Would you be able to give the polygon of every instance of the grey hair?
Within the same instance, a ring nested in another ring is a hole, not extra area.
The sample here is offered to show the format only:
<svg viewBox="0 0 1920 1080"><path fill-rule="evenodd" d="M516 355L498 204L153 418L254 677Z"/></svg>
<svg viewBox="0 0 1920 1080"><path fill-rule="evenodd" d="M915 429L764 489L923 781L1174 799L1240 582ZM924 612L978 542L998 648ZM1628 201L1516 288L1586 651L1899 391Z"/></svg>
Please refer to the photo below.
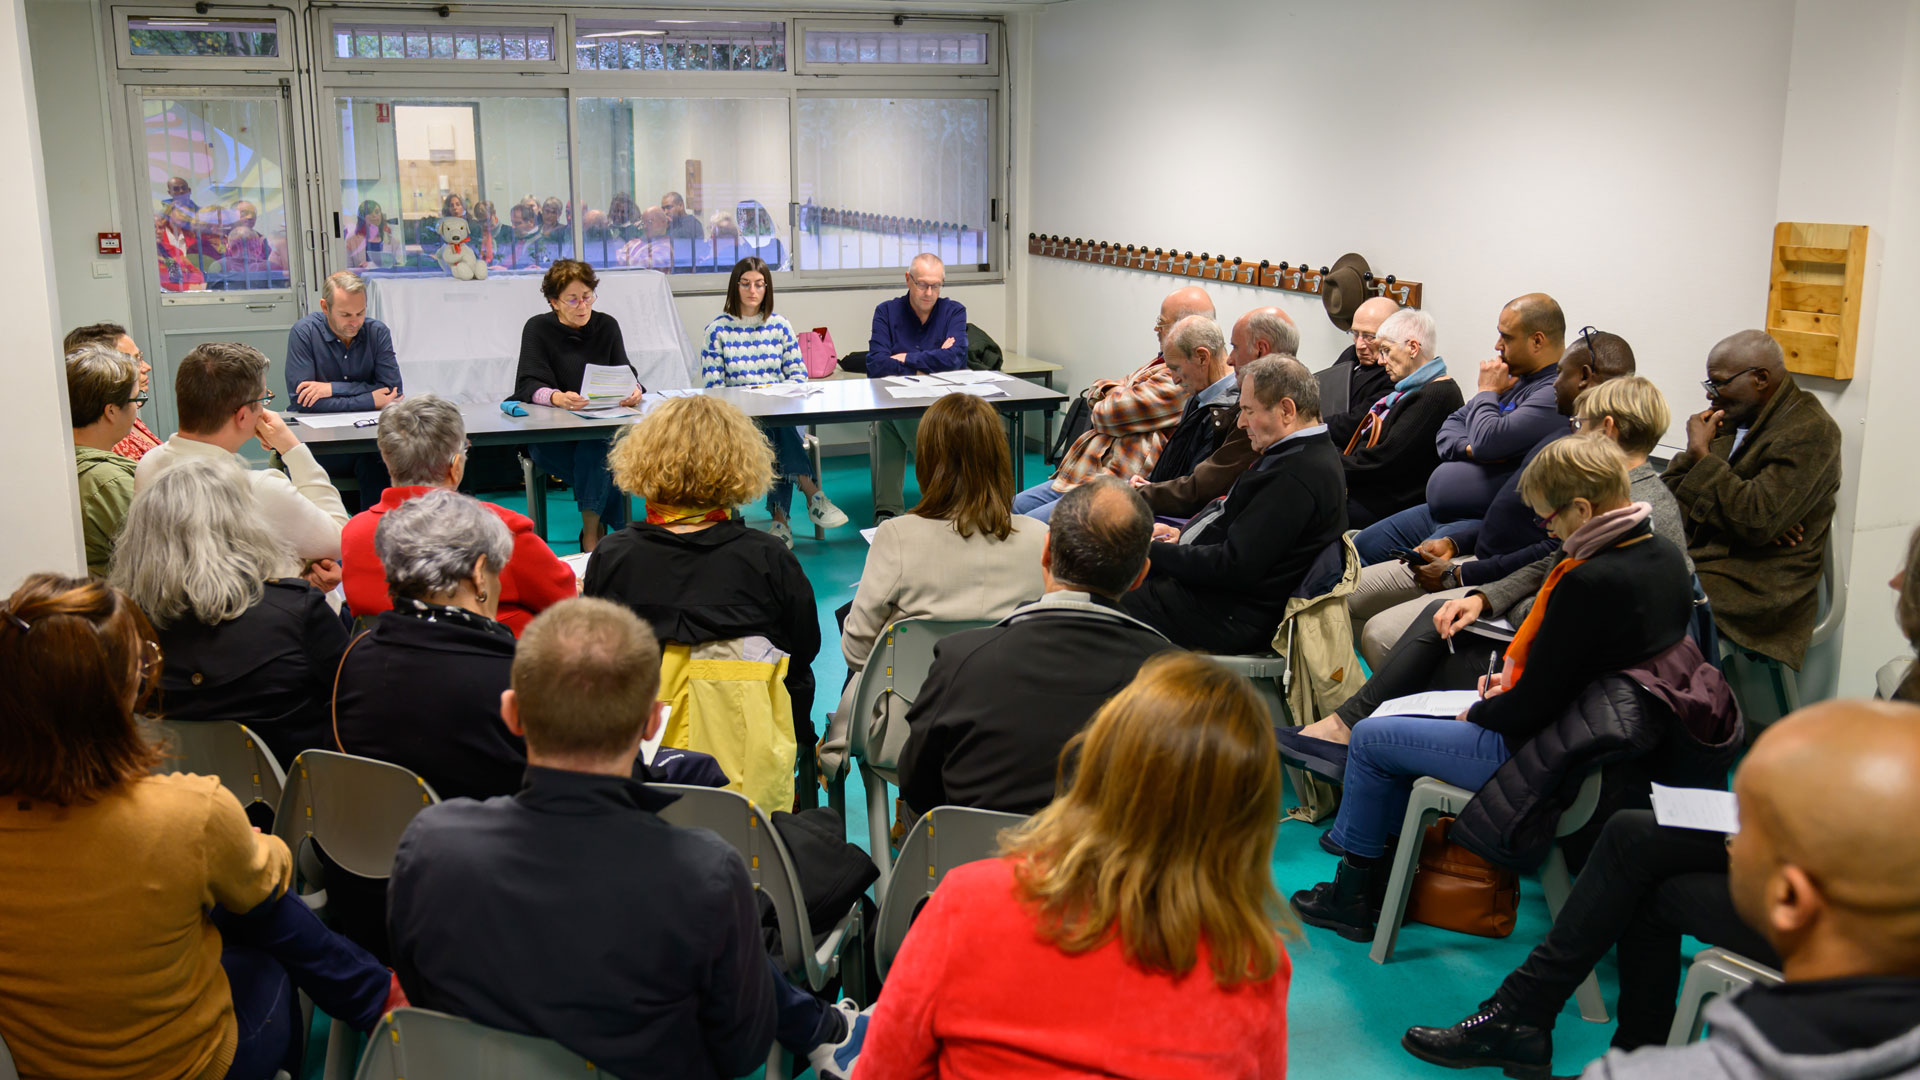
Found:
<svg viewBox="0 0 1920 1080"><path fill-rule="evenodd" d="M64 357L72 425L76 429L85 427L101 419L107 405L123 405L130 402L138 386L138 368L132 358L110 346L96 343L79 346Z"/></svg>
<svg viewBox="0 0 1920 1080"><path fill-rule="evenodd" d="M321 293L322 300L330 307L339 296L360 294L366 292L367 284L362 276L350 270L343 270L334 273L325 279Z"/></svg>
<svg viewBox="0 0 1920 1080"><path fill-rule="evenodd" d="M377 428L377 445L395 486L438 486L445 481L448 470L465 451L465 431L463 418L457 406L443 398L430 394L408 395L381 410Z"/></svg>
<svg viewBox="0 0 1920 1080"><path fill-rule="evenodd" d="M922 252L912 259L909 266L909 274L914 269L923 266L940 270L944 281L945 267L944 262L938 255L931 252Z"/></svg>
<svg viewBox="0 0 1920 1080"><path fill-rule="evenodd" d="M1176 351L1183 357L1192 358L1198 349L1207 348L1211 357L1224 359L1226 355L1226 337L1218 322L1210 317L1202 315L1192 315L1179 320L1169 332L1165 345L1166 349Z"/></svg>
<svg viewBox="0 0 1920 1080"><path fill-rule="evenodd" d="M476 498L443 488L412 498L382 515L374 537L375 552L385 571L391 597L420 599L447 592L471 577L476 561L484 557L487 567L498 574L512 555L513 539L507 525L491 510Z"/></svg>
<svg viewBox="0 0 1920 1080"><path fill-rule="evenodd" d="M236 618L262 600L265 580L277 576L292 559L290 547L272 532L261 517L249 480L238 464L226 459L187 460L168 468L134 498L111 558L109 580L135 602L157 627L190 618L210 626Z"/></svg>
<svg viewBox="0 0 1920 1080"><path fill-rule="evenodd" d="M1415 357L1421 361L1431 361L1437 354L1437 347L1435 323L1431 315L1419 308L1403 307L1386 318L1377 329L1376 336L1386 338L1391 341L1403 343L1410 338L1418 340L1422 346Z"/></svg>
<svg viewBox="0 0 1920 1080"><path fill-rule="evenodd" d="M1320 393L1318 379L1296 358L1268 355L1246 365L1241 370L1243 393L1249 393L1265 408L1273 408L1283 399L1292 399L1302 420L1318 421L1321 417Z"/></svg>
<svg viewBox="0 0 1920 1080"><path fill-rule="evenodd" d="M1299 331L1293 323L1265 309L1258 309L1247 316L1248 337L1253 341L1266 340L1269 344L1269 353L1295 357L1299 349Z"/></svg>

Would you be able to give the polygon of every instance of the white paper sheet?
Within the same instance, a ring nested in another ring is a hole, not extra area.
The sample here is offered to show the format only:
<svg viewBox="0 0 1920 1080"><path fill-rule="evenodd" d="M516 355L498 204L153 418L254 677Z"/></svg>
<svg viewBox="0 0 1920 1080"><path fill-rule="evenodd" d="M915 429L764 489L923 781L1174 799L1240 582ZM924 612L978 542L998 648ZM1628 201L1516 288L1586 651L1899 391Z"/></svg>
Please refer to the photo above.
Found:
<svg viewBox="0 0 1920 1080"><path fill-rule="evenodd" d="M772 396L792 398L804 398L811 395L824 393L823 388L810 386L800 383L787 382L739 388L748 392Z"/></svg>
<svg viewBox="0 0 1920 1080"><path fill-rule="evenodd" d="M634 389L635 383L633 372L625 366L587 364L584 368L581 392L587 399L590 407L599 407L616 405L627 397Z"/></svg>
<svg viewBox="0 0 1920 1080"><path fill-rule="evenodd" d="M892 397L899 400L920 400L933 399L943 396L955 388L939 385L895 385L884 388Z"/></svg>
<svg viewBox="0 0 1920 1080"><path fill-rule="evenodd" d="M670 707L662 705L662 720L659 730L652 739L643 739L640 750L643 761L648 765L652 764L658 752L667 730L670 719Z"/></svg>
<svg viewBox="0 0 1920 1080"><path fill-rule="evenodd" d="M573 571L577 579L583 579L587 564L591 556L592 552L582 552L559 557L561 561L569 566Z"/></svg>
<svg viewBox="0 0 1920 1080"><path fill-rule="evenodd" d="M953 386L947 388L948 393L958 393L985 398L1006 395L1007 391L1001 386L989 383L985 384L972 384Z"/></svg>
<svg viewBox="0 0 1920 1080"><path fill-rule="evenodd" d="M962 369L955 371L936 373L931 376L947 383L955 385L980 384L1014 380L1015 377L999 371Z"/></svg>
<svg viewBox="0 0 1920 1080"><path fill-rule="evenodd" d="M642 410L614 404L610 405L584 408L576 411L576 415L598 419L606 419L642 415Z"/></svg>
<svg viewBox="0 0 1920 1080"><path fill-rule="evenodd" d="M1477 691L1470 690L1454 691L1435 691L1410 695L1386 701L1374 711L1373 716L1424 716L1453 718L1480 699Z"/></svg>
<svg viewBox="0 0 1920 1080"><path fill-rule="evenodd" d="M299 413L293 414L288 418L297 421L299 425L318 429L327 428L342 428L355 426L361 421L369 421L368 427L377 424L379 414L377 410L367 411Z"/></svg>
<svg viewBox="0 0 1920 1080"><path fill-rule="evenodd" d="M859 530L860 536L870 545L873 543L878 530L878 526Z"/></svg>
<svg viewBox="0 0 1920 1080"><path fill-rule="evenodd" d="M1664 826L1732 834L1740 831L1737 797L1732 793L1718 790L1669 787L1654 782L1651 786L1651 800L1657 823Z"/></svg>

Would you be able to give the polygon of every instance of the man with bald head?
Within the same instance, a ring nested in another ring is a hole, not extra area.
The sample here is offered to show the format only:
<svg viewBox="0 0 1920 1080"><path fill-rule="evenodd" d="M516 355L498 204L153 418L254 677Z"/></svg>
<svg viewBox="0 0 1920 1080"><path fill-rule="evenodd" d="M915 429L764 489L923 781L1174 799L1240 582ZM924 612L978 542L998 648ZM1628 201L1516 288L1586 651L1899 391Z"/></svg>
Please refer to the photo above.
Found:
<svg viewBox="0 0 1920 1080"><path fill-rule="evenodd" d="M1817 589L1840 481L1841 431L1816 398L1799 388L1786 370L1781 346L1764 332L1750 329L1725 338L1710 350L1704 383L1709 407L1687 420L1687 451L1673 459L1663 476L1687 519L1688 549L1722 635L1739 648L1800 668L1818 613Z"/></svg>
<svg viewBox="0 0 1920 1080"><path fill-rule="evenodd" d="M1079 435L1065 453L1054 476L1014 496L1013 511L1047 520L1053 503L1076 486L1102 475L1124 478L1152 471L1173 428L1180 422L1189 392L1183 389L1164 362L1165 337L1175 324L1192 314L1214 318L1215 306L1205 290L1196 285L1173 290L1163 301L1153 328L1161 352L1121 380L1097 380L1083 393L1089 405L1090 428Z"/></svg>
<svg viewBox="0 0 1920 1080"><path fill-rule="evenodd" d="M1729 841L1729 891L1739 916L1762 935L1781 959L1784 985L1753 988L1709 1005L1704 1016L1712 1031L1704 1042L1681 1048L1610 1054L1583 1074L1593 1080L1795 1077L1838 1079L1920 1076L1920 845L1912 826L1920 817L1920 709L1907 704L1833 700L1800 710L1773 726L1758 741L1735 777L1741 829Z"/></svg>
<svg viewBox="0 0 1920 1080"><path fill-rule="evenodd" d="M908 293L875 306L867 363L869 379L959 370L967 366L968 347L965 306L941 295L945 277L944 264L936 254L923 253L915 257L905 275ZM907 454L915 444L918 420L881 420L873 423L870 439L870 463L875 486L875 524L904 512L904 473Z"/></svg>
<svg viewBox="0 0 1920 1080"><path fill-rule="evenodd" d="M1381 364L1382 358L1376 347L1376 333L1383 322L1401 308L1396 302L1383 295L1365 300L1356 310L1350 324L1351 342L1331 367L1316 373L1322 387L1323 407L1330 437L1336 446L1346 446L1375 403L1393 388L1394 379Z"/></svg>

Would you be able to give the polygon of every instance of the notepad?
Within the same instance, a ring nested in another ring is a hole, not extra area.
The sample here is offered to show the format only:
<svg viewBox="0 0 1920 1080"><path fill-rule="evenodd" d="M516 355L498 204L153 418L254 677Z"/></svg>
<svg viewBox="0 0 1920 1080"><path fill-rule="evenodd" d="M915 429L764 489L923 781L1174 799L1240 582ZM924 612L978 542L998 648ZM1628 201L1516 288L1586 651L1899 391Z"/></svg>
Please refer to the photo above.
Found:
<svg viewBox="0 0 1920 1080"><path fill-rule="evenodd" d="M376 423L380 414L377 410L367 411L308 413L295 414L290 419L296 420L300 425L317 429L352 427L362 421L370 421Z"/></svg>
<svg viewBox="0 0 1920 1080"><path fill-rule="evenodd" d="M1475 690L1455 691L1434 691L1404 696L1386 701L1370 715L1374 716L1422 716L1452 718L1481 699Z"/></svg>
<svg viewBox="0 0 1920 1080"><path fill-rule="evenodd" d="M1663 826L1733 834L1740 831L1737 797L1731 792L1706 789L1669 787L1654 782L1651 786L1651 800L1657 823Z"/></svg>

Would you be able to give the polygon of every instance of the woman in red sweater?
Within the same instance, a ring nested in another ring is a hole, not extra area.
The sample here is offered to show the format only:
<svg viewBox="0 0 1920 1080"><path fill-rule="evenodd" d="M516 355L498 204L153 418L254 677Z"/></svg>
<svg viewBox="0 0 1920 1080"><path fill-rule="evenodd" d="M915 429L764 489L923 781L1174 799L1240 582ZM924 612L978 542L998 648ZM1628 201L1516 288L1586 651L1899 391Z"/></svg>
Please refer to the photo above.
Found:
<svg viewBox="0 0 1920 1080"><path fill-rule="evenodd" d="M1283 1078L1286 1065L1285 1007L1291 967L1279 936L1297 930L1278 902L1269 871L1282 779L1267 712L1245 680L1196 653L1169 653L1152 659L1063 752L1064 762L1078 754L1077 773L1066 793L1003 841L1003 857L960 867L949 874L907 936L872 1018L857 1070L867 1080L1013 1078L1084 1074L1159 1080Z"/></svg>

